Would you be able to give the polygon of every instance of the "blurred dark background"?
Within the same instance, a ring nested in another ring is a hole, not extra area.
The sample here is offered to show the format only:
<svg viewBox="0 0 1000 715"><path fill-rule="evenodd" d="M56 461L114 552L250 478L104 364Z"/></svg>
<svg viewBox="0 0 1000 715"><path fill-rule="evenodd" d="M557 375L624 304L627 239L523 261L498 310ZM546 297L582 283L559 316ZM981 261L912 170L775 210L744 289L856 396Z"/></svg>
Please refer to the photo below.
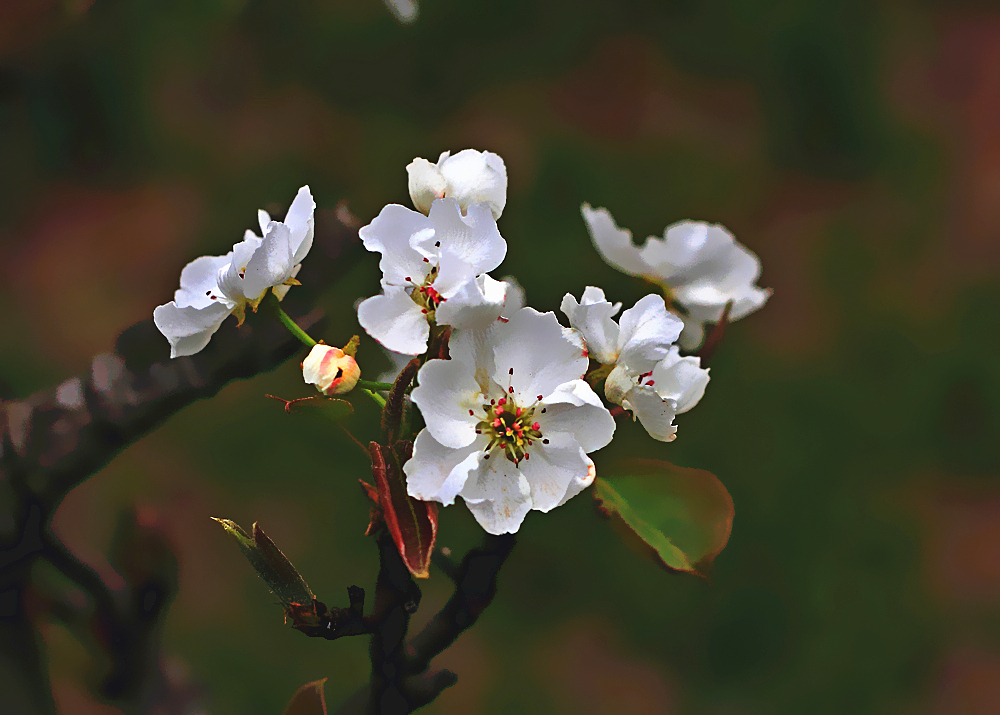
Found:
<svg viewBox="0 0 1000 715"><path fill-rule="evenodd" d="M712 365L713 380L701 405L681 417L678 441L664 446L629 424L597 463L635 452L713 471L731 491L737 508L732 538L707 580L661 572L621 543L585 494L549 515L529 514L490 610L439 662L461 676L427 713L994 713L1000 710L1000 366L997 354L1000 294L1000 11L993 3L838 0L691 0L553 3L425 0L415 25L402 27L378 0L89 0L0 0L0 371L7 396L24 396L79 372L124 329L173 296L181 266L199 254L222 254L251 227L258 207L282 207L308 182L323 211L343 201L365 223L387 202L407 203L405 164L468 147L497 151L506 161L511 183L501 227L510 255L496 276L515 274L536 309L555 310L562 294L593 283L629 305L646 290L602 263L588 239L578 205L604 205L640 238L684 217L722 222L761 258L773 296L764 309L733 325ZM134 504L160 514L178 550L182 580L163 632L172 674L201 690L213 715L276 715L299 684L324 677L335 704L367 678L366 642L310 640L282 625L279 607L210 515L263 525L326 601L339 602L348 584L372 587L377 564L358 485L365 463L330 425L286 416L265 394L306 395L294 362L182 412L72 493L56 517L59 536L86 560L99 565L118 513ZM65 629L53 624L45 630L56 697L63 713L110 714L87 691L98 663ZM323 294L333 319L323 338L341 345L357 328L350 305L377 290L377 257L361 256L355 271ZM440 542L461 551L479 536L464 506L444 510ZM430 579L418 622L448 595L440 573ZM369 340L360 357L369 378L388 364ZM356 432L374 435L374 412L360 403Z"/></svg>

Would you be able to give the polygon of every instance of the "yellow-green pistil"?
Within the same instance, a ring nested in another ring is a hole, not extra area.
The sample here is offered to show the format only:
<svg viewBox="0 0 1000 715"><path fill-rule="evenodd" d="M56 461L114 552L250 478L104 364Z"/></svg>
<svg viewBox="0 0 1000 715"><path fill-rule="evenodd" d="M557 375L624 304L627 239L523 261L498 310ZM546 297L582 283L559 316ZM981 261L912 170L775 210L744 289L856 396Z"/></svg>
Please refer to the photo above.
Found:
<svg viewBox="0 0 1000 715"><path fill-rule="evenodd" d="M486 417L476 425L476 433L488 435L491 440L486 448L486 459L490 456L494 447L501 447L509 460L517 464L523 459L529 459L528 448L538 439L544 444L548 444L548 439L543 439L539 423L533 419L538 405L524 408L519 407L512 398L503 397L498 400L494 399L481 405ZM470 409L470 415L475 415L474 411ZM540 413L547 411L542 407Z"/></svg>

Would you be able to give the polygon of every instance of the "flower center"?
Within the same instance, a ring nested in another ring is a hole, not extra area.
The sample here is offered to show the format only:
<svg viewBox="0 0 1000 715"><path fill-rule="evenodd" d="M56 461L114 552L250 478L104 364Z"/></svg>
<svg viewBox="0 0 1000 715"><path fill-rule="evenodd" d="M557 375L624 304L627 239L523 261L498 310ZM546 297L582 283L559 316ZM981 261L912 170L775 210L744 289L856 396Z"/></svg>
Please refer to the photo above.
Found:
<svg viewBox="0 0 1000 715"><path fill-rule="evenodd" d="M404 280L412 285L413 289L410 295L411 299L421 307L422 313L426 315L429 320L433 320L436 309L440 303L446 301L434 287L433 283L439 272L439 266L434 266L428 273L422 284L416 284L408 275Z"/></svg>
<svg viewBox="0 0 1000 715"><path fill-rule="evenodd" d="M513 399L501 398L482 405L485 418L477 424L477 433L489 435L490 441L486 449L487 459L495 446L502 448L509 459L516 464L529 457L528 450L534 441L543 439L539 423L533 419L536 408L535 406L524 408L517 406Z"/></svg>

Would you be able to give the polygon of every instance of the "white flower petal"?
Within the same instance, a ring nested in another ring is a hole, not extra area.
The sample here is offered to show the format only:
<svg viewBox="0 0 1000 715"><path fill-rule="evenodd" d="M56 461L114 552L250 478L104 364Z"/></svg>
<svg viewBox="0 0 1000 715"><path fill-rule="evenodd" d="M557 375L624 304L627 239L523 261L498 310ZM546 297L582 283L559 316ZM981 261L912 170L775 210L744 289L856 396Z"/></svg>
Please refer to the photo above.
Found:
<svg viewBox="0 0 1000 715"><path fill-rule="evenodd" d="M290 231L287 225L273 220L268 226L265 238L247 263L242 285L244 294L249 301L256 301L269 288L283 283L291 274L293 268L291 248L289 244Z"/></svg>
<svg viewBox="0 0 1000 715"><path fill-rule="evenodd" d="M382 286L397 285L421 284L431 267L423 260L425 256L416 250L413 244L433 236L434 228L428 217L400 205L392 204L385 206L372 222L358 231L365 249L382 254L379 265L383 273Z"/></svg>
<svg viewBox="0 0 1000 715"><path fill-rule="evenodd" d="M569 484L565 493L560 501L559 505L565 504L568 500L582 492L583 490L591 485L596 477L596 470L592 460L584 454L588 468L586 475L579 477L574 477Z"/></svg>
<svg viewBox="0 0 1000 715"><path fill-rule="evenodd" d="M530 485L514 464L502 452L496 451L488 458L479 460L478 469L470 470L468 479L461 493L474 517L487 532L495 535L516 532L531 507Z"/></svg>
<svg viewBox="0 0 1000 715"><path fill-rule="evenodd" d="M506 201L507 183L507 174L503 159L494 153L465 149L452 156L444 156L439 162L438 168L447 185L445 196L456 199L464 210L475 204L483 202L487 204L495 220L501 216Z"/></svg>
<svg viewBox="0 0 1000 715"><path fill-rule="evenodd" d="M644 263L639 254L639 249L633 244L631 232L618 227L607 209L593 209L587 204L582 204L581 211L595 246L606 262L627 274L640 276L651 273L650 268Z"/></svg>
<svg viewBox="0 0 1000 715"><path fill-rule="evenodd" d="M455 449L465 447L476 439L476 424L482 419L480 407L482 400L479 386L473 378L470 367L455 359L445 360L433 359L427 361L418 372L418 386L411 393L412 400L419 408L428 429L436 440L443 445Z"/></svg>
<svg viewBox="0 0 1000 715"><path fill-rule="evenodd" d="M389 350L410 355L418 355L426 351L429 334L429 326L425 315L420 308L401 287L389 286L382 295L374 296L363 301L358 307L358 320L362 328Z"/></svg>
<svg viewBox="0 0 1000 715"><path fill-rule="evenodd" d="M604 364L614 364L618 358L619 326L611 319L620 308L620 304L614 305L603 299L603 290L589 287L584 290L584 302L578 304L575 298L568 293L564 296L560 309L566 316L572 327L578 331L584 339L589 356Z"/></svg>
<svg viewBox="0 0 1000 715"><path fill-rule="evenodd" d="M616 425L614 419L590 386L584 380L575 380L561 385L543 399L541 404L546 410L545 414L535 411L543 437L548 438L559 433L570 434L584 451L589 453L600 449L607 445L613 437Z"/></svg>
<svg viewBox="0 0 1000 715"><path fill-rule="evenodd" d="M508 322L495 329L496 342L493 380L502 387L511 386L520 404L530 404L536 401L538 395L547 395L564 383L581 378L587 369L588 360L575 344L564 336L563 330L552 312L540 313L530 308L523 308L509 318Z"/></svg>
<svg viewBox="0 0 1000 715"><path fill-rule="evenodd" d="M503 309L507 284L493 279L485 273L467 282L440 303L435 313L436 322L462 329L474 329L488 326L500 316Z"/></svg>
<svg viewBox="0 0 1000 715"><path fill-rule="evenodd" d="M204 308L217 303L221 292L218 286L218 277L219 271L228 265L231 259L231 254L226 256L204 256L196 259L185 266L181 273L180 280L180 289L175 292L174 301L178 308L190 307L197 308ZM214 294L217 300L211 299Z"/></svg>
<svg viewBox="0 0 1000 715"><path fill-rule="evenodd" d="M218 279L218 284L231 308L244 302L247 298L244 288L243 274L254 254L262 244L263 240L247 230L243 241L233 246L230 263L219 270Z"/></svg>
<svg viewBox="0 0 1000 715"><path fill-rule="evenodd" d="M528 458L522 460L518 466L520 471L529 483L532 509L547 512L561 504L566 493L574 479L582 479L588 477L590 461L578 443L569 434L557 434L550 436L548 444L534 445L530 450Z"/></svg>
<svg viewBox="0 0 1000 715"><path fill-rule="evenodd" d="M660 441L668 442L675 439L676 427L671 423L676 413L676 404L671 400L661 398L652 387L644 386L635 386L626 396L622 403L623 407L631 412L637 418L652 437Z"/></svg>
<svg viewBox="0 0 1000 715"><path fill-rule="evenodd" d="M445 446L436 441L429 431L425 429L416 436L412 458L403 465L409 496L425 501L436 501L446 505L451 505L456 495L461 491L467 480L470 471L477 469L486 438L481 438L475 442L461 449L453 449Z"/></svg>
<svg viewBox="0 0 1000 715"><path fill-rule="evenodd" d="M638 384L638 375L632 373L618 364L610 373L605 380L604 386L606 399L613 404L621 405L629 391Z"/></svg>
<svg viewBox="0 0 1000 715"><path fill-rule="evenodd" d="M681 357L678 348L674 347L665 359L654 367L652 377L654 389L661 398L673 400L676 404L676 413L681 414L695 406L703 395L710 379L709 370L700 367L700 358L692 356Z"/></svg>
<svg viewBox="0 0 1000 715"><path fill-rule="evenodd" d="M154 324L169 341L171 348L171 358L192 355L203 349L231 311L224 305L216 303L201 309L190 307L178 307L173 301L155 308L153 315Z"/></svg>
<svg viewBox="0 0 1000 715"><path fill-rule="evenodd" d="M286 214L284 222L289 227L289 244L292 254L292 263L301 263L310 249L314 239L314 215L316 204L307 184L299 189Z"/></svg>
<svg viewBox="0 0 1000 715"><path fill-rule="evenodd" d="M261 233L258 237L259 238L266 234L267 230L267 227L271 220L269 213L265 210L261 209L258 212L258 221Z"/></svg>
<svg viewBox="0 0 1000 715"><path fill-rule="evenodd" d="M495 372L495 349L497 332L504 324L493 323L490 326L473 330L460 330L453 333L449 343L449 351L451 358L465 363L473 372L476 381L484 395L490 394L491 390L495 388L493 381L493 376Z"/></svg>
<svg viewBox="0 0 1000 715"><path fill-rule="evenodd" d="M436 199L444 197L447 187L447 182L436 165L423 158L416 158L406 168L408 175L408 188L411 199L415 208L425 215L429 213L432 202Z"/></svg>
<svg viewBox="0 0 1000 715"><path fill-rule="evenodd" d="M619 321L620 331L618 337L618 364L637 374L648 372L653 366L667 355L670 345L676 341L682 330L684 323L673 315L668 313L662 297L651 293L639 300L634 307L624 311Z"/></svg>
<svg viewBox="0 0 1000 715"><path fill-rule="evenodd" d="M526 305L526 295L524 289L514 277L510 276L506 276L501 280L507 284L502 312L503 316L507 317Z"/></svg>
<svg viewBox="0 0 1000 715"><path fill-rule="evenodd" d="M493 270L504 260L507 247L487 206L482 203L470 206L466 215L462 215L458 204L454 199L444 198L433 202L428 219L434 227L434 243L440 242L440 272L435 281L435 288L446 297L463 283L479 274Z"/></svg>

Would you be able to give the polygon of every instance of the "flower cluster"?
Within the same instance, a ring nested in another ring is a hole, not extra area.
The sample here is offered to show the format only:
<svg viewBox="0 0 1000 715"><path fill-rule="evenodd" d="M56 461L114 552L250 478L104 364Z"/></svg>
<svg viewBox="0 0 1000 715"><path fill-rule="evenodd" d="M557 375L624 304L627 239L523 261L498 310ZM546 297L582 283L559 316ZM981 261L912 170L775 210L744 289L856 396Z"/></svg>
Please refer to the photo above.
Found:
<svg viewBox="0 0 1000 715"><path fill-rule="evenodd" d="M664 295L649 294L624 311L597 287L586 286L579 299L567 292L559 307L568 324L561 324L555 313L525 307L524 292L512 277L498 281L489 275L505 258L508 247L497 226L506 202L507 173L499 155L467 149L456 154L443 153L435 164L417 157L407 168L413 209L391 203L358 232L365 249L381 254L381 291L357 304L358 321L365 331L389 351L396 366L390 380L416 355L421 361L415 385L397 385L396 398L405 390L425 421L402 468L410 497L450 505L460 496L485 530L495 534L517 531L529 510L547 512L581 492L596 479L591 454L609 444L616 431L615 416L631 414L654 439L669 443L676 435L675 417L698 404L710 378L697 355L681 355L702 343L705 323L739 319L764 304L770 292L754 285L760 271L759 261L721 226L686 221L669 227L663 239L651 238L639 249L605 209L581 208L596 248L611 265L659 285ZM235 314L242 323L247 305L254 311L270 290L280 300L290 287L312 242L314 201L304 186L280 223L260 212L261 237L251 232L225 256L199 258L184 268L174 300L153 312L156 325L169 340L173 357L199 352L228 315ZM313 349L303 363L303 379L325 395L340 395L360 385L375 399L390 385L363 381L355 356L356 339L343 349L317 344L276 307L279 317Z"/></svg>

